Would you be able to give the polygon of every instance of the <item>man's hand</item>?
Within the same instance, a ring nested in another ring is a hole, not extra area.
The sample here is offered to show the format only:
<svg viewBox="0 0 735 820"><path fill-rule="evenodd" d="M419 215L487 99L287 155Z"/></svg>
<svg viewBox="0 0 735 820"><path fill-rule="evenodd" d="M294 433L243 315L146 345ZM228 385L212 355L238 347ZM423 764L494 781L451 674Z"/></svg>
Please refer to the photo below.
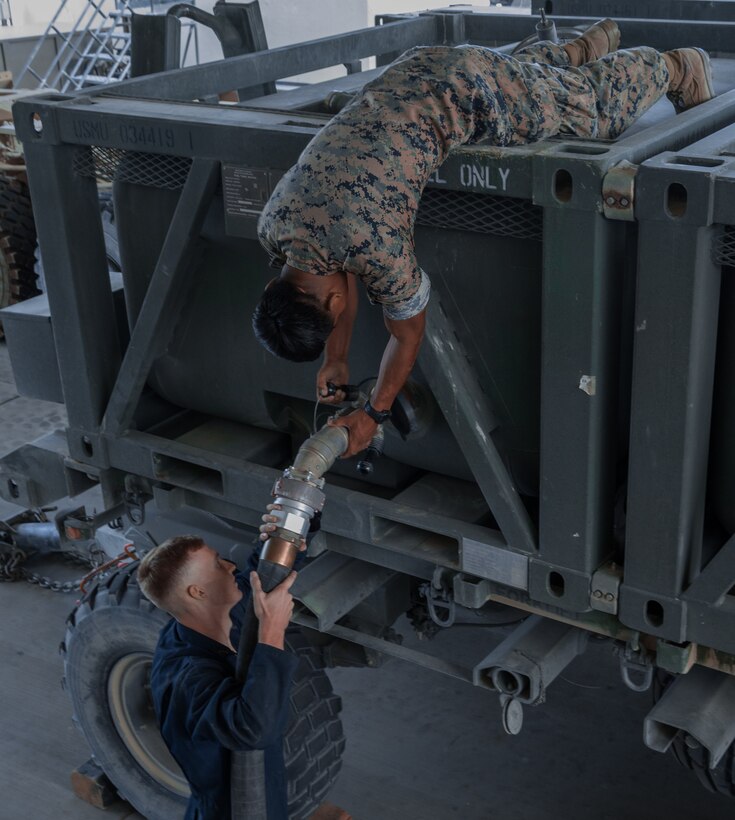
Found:
<svg viewBox="0 0 735 820"><path fill-rule="evenodd" d="M348 448L341 458L348 458L366 449L376 432L378 424L361 409L328 421L330 426L345 426L349 432L349 441Z"/></svg>
<svg viewBox="0 0 735 820"><path fill-rule="evenodd" d="M284 649L285 632L289 624L294 606L290 589L296 579L297 574L294 570L289 576L269 593L264 592L258 574L254 571L249 575L252 589L254 610L259 622L259 642L270 645L279 649Z"/></svg>
<svg viewBox="0 0 735 820"><path fill-rule="evenodd" d="M260 518L264 523L259 526L259 537L260 541L265 542L277 528L276 523L278 520L277 516L268 514L274 510L282 510L281 505L275 504L268 504L266 508L268 512ZM302 539L299 549L302 552L307 549L306 541Z"/></svg>
<svg viewBox="0 0 735 820"><path fill-rule="evenodd" d="M349 378L349 367L346 361L342 360L334 360L330 361L325 361L317 375L317 394L321 403L328 404L338 404L347 399L344 391L338 389L333 397L327 395L328 390L327 383L331 382L336 385L348 384Z"/></svg>

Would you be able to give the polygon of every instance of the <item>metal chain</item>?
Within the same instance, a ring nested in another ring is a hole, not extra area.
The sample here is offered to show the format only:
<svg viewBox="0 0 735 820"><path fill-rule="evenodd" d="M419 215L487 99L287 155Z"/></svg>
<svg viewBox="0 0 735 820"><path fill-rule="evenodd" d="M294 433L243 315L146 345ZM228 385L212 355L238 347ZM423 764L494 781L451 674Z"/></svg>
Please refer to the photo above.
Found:
<svg viewBox="0 0 735 820"><path fill-rule="evenodd" d="M28 558L23 551L14 547L10 552L0 552L0 582L12 582L20 580L24 580L33 585L56 592L65 593L78 592L85 576L72 580L65 581L57 580L48 575L32 571L21 565ZM93 543L87 555L73 551L61 553L64 559L70 563L81 564L95 568L101 565L107 556Z"/></svg>
<svg viewBox="0 0 735 820"><path fill-rule="evenodd" d="M26 558L25 552L17 548L13 547L10 552L0 553L0 581L16 581L20 579L23 571L20 565Z"/></svg>

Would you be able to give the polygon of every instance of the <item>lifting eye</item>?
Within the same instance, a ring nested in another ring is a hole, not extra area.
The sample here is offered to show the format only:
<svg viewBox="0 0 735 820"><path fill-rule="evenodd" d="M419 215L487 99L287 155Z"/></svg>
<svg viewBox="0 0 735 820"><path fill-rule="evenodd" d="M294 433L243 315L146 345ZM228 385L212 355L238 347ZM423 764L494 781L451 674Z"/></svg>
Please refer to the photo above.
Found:
<svg viewBox="0 0 735 820"><path fill-rule="evenodd" d="M666 209L669 216L676 218L680 218L686 215L688 195L687 190L681 183L672 183L668 188L666 194Z"/></svg>
<svg viewBox="0 0 735 820"><path fill-rule="evenodd" d="M560 202L565 203L571 200L573 193L573 180L571 174L564 169L560 169L555 172L554 179L554 197Z"/></svg>
<svg viewBox="0 0 735 820"><path fill-rule="evenodd" d="M548 587L549 591L553 596L561 598L564 594L565 590L565 581L563 576L559 572L553 571L549 573L548 580Z"/></svg>
<svg viewBox="0 0 735 820"><path fill-rule="evenodd" d="M645 619L652 627L661 627L664 621L664 610L662 606L658 601L651 600L646 603Z"/></svg>

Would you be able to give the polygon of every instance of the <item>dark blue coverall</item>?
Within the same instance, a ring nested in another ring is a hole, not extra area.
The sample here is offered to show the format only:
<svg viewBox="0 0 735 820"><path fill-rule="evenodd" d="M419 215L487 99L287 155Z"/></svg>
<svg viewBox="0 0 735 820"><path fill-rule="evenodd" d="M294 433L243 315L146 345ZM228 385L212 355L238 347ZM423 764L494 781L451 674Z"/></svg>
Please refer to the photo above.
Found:
<svg viewBox="0 0 735 820"><path fill-rule="evenodd" d="M259 643L254 653L244 686L235 677L236 655L225 646L172 620L162 630L154 656L151 675L151 691L163 738L190 783L192 793L184 820L230 820L230 771L232 750L264 749L268 820L287 820L287 781L282 744L289 714L289 693L298 658L290 652ZM245 607L251 594L248 575L238 572L236 577L244 597L232 610L232 644L237 647Z"/></svg>

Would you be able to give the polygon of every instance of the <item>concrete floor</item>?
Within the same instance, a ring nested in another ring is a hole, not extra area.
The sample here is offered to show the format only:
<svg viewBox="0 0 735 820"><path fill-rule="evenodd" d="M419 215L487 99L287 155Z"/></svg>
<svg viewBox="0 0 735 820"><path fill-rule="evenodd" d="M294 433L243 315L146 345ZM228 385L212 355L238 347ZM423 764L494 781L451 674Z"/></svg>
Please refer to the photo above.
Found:
<svg viewBox="0 0 735 820"><path fill-rule="evenodd" d="M648 820L651 816L679 820L730 820L735 807L729 799L705 792L692 773L682 770L672 758L647 750L641 740L643 718L650 707L650 694L634 694L622 685L610 644L596 641L550 688L547 704L526 710L524 730L517 738L503 734L497 698L467 684L393 659L377 670L341 669L330 672L335 689L342 695L347 743L342 772L329 799L349 810L356 820L573 820ZM57 648L75 598L21 583L0 585L0 693L0 820L95 820L99 818L141 820L128 804L120 802L103 813L74 797L69 782L70 772L89 757L85 741L72 724L70 704L60 685L62 667ZM5 452L64 422L63 408L17 397L4 343L0 345L0 451ZM464 628L445 633L421 647L468 664L484 657L508 632L502 629ZM78 569L56 562L44 568L61 579L76 577ZM398 622L407 646L419 645L406 622ZM11 506L0 502L0 518L12 514Z"/></svg>

